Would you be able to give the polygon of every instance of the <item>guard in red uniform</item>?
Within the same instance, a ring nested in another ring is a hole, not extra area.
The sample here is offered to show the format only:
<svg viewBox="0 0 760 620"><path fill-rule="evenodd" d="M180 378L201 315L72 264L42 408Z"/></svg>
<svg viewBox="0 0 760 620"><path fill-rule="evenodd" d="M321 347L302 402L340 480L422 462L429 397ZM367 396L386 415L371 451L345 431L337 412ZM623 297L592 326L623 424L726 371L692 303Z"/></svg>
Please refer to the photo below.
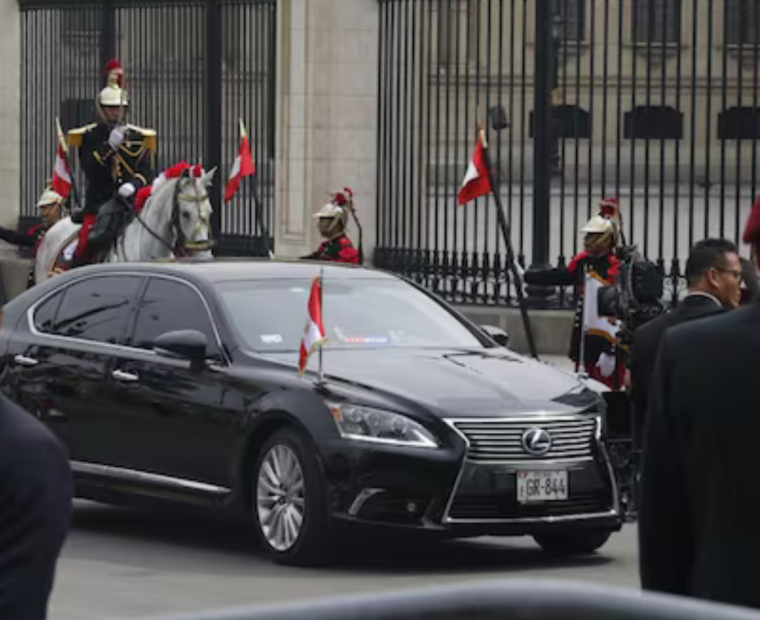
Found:
<svg viewBox="0 0 760 620"><path fill-rule="evenodd" d="M336 193L330 202L313 216L318 219L319 231L325 240L314 253L303 257L305 259L338 262L353 264L361 264L361 251L355 248L345 232L348 221L349 211L353 211L352 206L352 196L349 189L344 193Z"/></svg>
<svg viewBox="0 0 760 620"><path fill-rule="evenodd" d="M607 385L610 389L617 390L624 388L625 366L618 354L615 336L616 319L588 315L595 304L585 304L586 289L614 284L620 270L620 262L615 253L620 227L618 202L614 197L601 201L599 214L591 218L582 229L584 235L584 249L571 260L567 267L525 274L526 283L547 286L575 285L578 300L571 339L569 357L576 365L577 372L580 368L582 354L584 369L588 376ZM581 335L584 331L583 348L581 353Z"/></svg>

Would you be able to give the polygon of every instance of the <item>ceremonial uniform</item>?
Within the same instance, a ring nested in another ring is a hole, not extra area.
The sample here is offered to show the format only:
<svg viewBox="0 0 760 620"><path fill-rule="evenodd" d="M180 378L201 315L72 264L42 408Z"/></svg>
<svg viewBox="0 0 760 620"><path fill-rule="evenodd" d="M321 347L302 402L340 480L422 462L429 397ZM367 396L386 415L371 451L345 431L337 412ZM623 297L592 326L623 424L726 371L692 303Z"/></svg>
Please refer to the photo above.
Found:
<svg viewBox="0 0 760 620"><path fill-rule="evenodd" d="M123 142L115 150L108 142L112 128L98 122L69 132L69 141L71 145L80 147L79 157L87 180L87 186L77 255L82 256L88 252L88 242L98 243L96 238L89 239L90 232L103 206L114 198L120 188L127 183L131 184L135 191L150 184L153 179L152 152L155 147L156 135L154 131L127 124ZM104 222L102 228L118 233L118 226L111 222Z"/></svg>
<svg viewBox="0 0 760 620"><path fill-rule="evenodd" d="M613 389L622 389L625 377L625 367L620 358L619 344L616 337L618 322L615 317L599 317L596 311L596 292L599 287L613 285L620 272L620 261L613 251L617 238L619 224L618 219L617 200L609 199L602 202L600 214L593 217L582 229L597 247L594 252L582 251L571 260L567 267L526 273L525 283L543 286L566 286L575 285L577 302L569 353L569 357L576 365L576 372L580 369L581 357L586 374ZM581 356L581 337L584 332L583 349ZM593 297L586 299L587 288ZM605 247L605 251L599 251L598 247Z"/></svg>
<svg viewBox="0 0 760 620"><path fill-rule="evenodd" d="M305 257L314 260L330 261L354 264L359 264L359 255L347 235L342 234L337 237L323 242L314 253Z"/></svg>
<svg viewBox="0 0 760 620"><path fill-rule="evenodd" d="M321 208L314 216L318 220L320 233L326 240L311 254L301 257L305 259L346 263L351 264L362 264L363 260L361 248L361 228L359 228L360 238L358 251L353 245L345 232L348 221L349 212L353 213L355 221L360 226L353 207L353 194L349 188L344 188L344 192L334 194L332 200Z"/></svg>
<svg viewBox="0 0 760 620"><path fill-rule="evenodd" d="M35 283L35 272L34 263L40 246L47 230L60 219L61 211L65 198L48 187L42 194L37 204L38 210L42 213L43 223L29 227L25 231L20 232L0 227L0 239L17 246L32 248L32 262L27 283L27 288L31 288Z"/></svg>
<svg viewBox="0 0 760 620"><path fill-rule="evenodd" d="M107 84L96 98L96 108L99 118L99 122L69 131L69 145L79 148L79 158L87 180L87 187L83 211L74 215L74 219L82 224L73 265L85 264L96 254L107 249L121 230L131 210L129 201L140 188L150 185L153 179L153 166L152 155L156 147L156 133L152 130L123 123L122 116L128 106L127 94L123 87L123 71L117 59L106 64Z"/></svg>

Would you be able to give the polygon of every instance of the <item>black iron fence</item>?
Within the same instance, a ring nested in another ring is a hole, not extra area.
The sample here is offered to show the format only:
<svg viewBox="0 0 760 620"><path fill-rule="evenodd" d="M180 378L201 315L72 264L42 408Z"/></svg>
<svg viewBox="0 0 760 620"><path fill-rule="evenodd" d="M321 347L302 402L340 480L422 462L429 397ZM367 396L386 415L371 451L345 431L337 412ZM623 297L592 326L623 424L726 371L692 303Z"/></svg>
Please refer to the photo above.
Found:
<svg viewBox="0 0 760 620"><path fill-rule="evenodd" d="M475 143L476 120L487 123L487 109L502 104L512 126L489 136L512 238L521 266L565 265L579 249L582 227L604 196L619 198L626 238L662 266L674 295L678 288L690 245L708 235L737 240L758 190L760 3L749 0L380 0L377 264L412 277L459 303L507 304L513 300L492 198L460 208L455 200Z"/></svg>
<svg viewBox="0 0 760 620"><path fill-rule="evenodd" d="M276 0L106 0L92 1L20 0L22 15L22 188L22 216L34 216L37 197L52 174L56 143L56 116L60 117L64 131L95 121L95 97L104 84L103 66L110 57L118 57L124 66L125 85L130 97L129 122L158 131L157 173L180 160L203 163L206 168L218 167L211 196L215 210L214 229L221 235L222 251L249 252L264 230L271 231L274 218L274 115ZM237 196L227 206L222 203L223 188L239 146L239 118L247 125L257 175L245 179ZM261 209L256 210L255 197L260 201Z"/></svg>

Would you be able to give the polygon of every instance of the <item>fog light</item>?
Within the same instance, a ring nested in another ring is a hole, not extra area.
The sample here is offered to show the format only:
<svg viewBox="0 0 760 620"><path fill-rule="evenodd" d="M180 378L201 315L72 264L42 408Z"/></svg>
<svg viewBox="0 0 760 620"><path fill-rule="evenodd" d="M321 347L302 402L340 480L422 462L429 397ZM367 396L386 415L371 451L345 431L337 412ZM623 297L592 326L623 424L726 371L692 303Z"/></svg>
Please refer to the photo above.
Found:
<svg viewBox="0 0 760 620"><path fill-rule="evenodd" d="M412 502L408 502L406 507L407 511L412 514L416 513L418 511L418 507L416 503Z"/></svg>

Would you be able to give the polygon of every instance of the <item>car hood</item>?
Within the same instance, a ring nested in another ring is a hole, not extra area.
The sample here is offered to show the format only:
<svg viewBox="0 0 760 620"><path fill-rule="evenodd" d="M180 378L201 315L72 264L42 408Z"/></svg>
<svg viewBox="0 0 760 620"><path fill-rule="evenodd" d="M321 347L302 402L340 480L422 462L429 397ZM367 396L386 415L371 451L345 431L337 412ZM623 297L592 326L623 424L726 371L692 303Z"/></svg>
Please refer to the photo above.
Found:
<svg viewBox="0 0 760 620"><path fill-rule="evenodd" d="M387 398L402 398L447 416L465 417L498 416L531 412L569 412L594 405L600 398L573 374L502 349L463 350L459 349L377 349L373 350L324 350L323 355L323 368L328 387L337 390L366 390ZM264 356L270 359L293 364L294 356L290 353ZM310 359L309 370L316 371L317 355Z"/></svg>

